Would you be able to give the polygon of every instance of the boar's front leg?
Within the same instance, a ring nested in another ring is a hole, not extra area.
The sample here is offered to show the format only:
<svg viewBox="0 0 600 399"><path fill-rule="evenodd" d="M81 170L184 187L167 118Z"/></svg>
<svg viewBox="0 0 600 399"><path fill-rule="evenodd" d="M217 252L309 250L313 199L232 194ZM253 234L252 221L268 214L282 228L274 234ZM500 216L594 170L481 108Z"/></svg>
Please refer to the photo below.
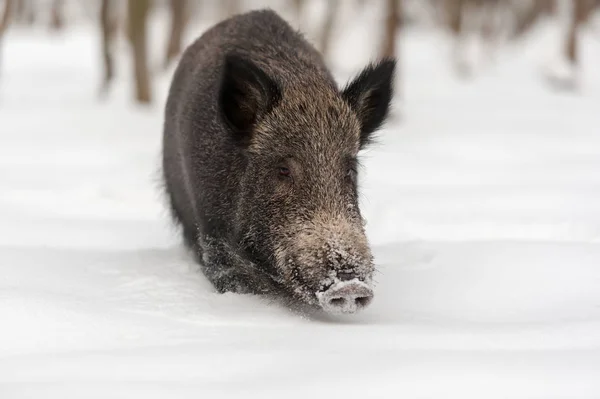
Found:
<svg viewBox="0 0 600 399"><path fill-rule="evenodd" d="M239 255L238 251L226 244L218 240L207 238L200 243L198 255L204 274L213 285L219 293L230 292L245 294L275 294L281 291L280 283L276 277L270 275L249 260Z"/></svg>
<svg viewBox="0 0 600 399"><path fill-rule="evenodd" d="M203 273L216 289L220 293L228 292L245 293L250 293L250 290L236 266L236 256L224 245L213 239L207 239L200 246L199 262L203 269Z"/></svg>

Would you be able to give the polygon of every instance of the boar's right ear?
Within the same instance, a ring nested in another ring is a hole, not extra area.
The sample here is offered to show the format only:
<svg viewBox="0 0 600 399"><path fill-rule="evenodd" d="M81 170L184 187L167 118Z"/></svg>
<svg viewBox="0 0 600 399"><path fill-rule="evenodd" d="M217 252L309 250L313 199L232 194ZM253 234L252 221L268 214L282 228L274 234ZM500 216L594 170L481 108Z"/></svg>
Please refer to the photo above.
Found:
<svg viewBox="0 0 600 399"><path fill-rule="evenodd" d="M393 82L396 63L395 59L385 59L379 63L367 66L356 78L345 87L341 94L357 115L361 124L360 145L362 147L370 142L372 134L375 131L382 125L386 118L389 110L393 94Z"/></svg>
<svg viewBox="0 0 600 399"><path fill-rule="evenodd" d="M250 61L237 55L230 54L225 57L224 68L219 95L219 99L221 112L227 124L232 128L235 138L246 145L251 137L252 129L257 121L274 107L280 98L280 90L277 84L261 69Z"/></svg>

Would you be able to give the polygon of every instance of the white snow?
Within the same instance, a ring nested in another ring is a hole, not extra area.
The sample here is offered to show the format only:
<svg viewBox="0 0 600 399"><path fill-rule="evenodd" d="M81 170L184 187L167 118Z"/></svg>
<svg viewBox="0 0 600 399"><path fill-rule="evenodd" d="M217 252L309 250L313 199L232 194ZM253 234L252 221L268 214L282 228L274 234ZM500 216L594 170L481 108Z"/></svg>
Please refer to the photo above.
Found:
<svg viewBox="0 0 600 399"><path fill-rule="evenodd" d="M586 32L581 93L553 92L540 75L539 66L555 42L553 27L542 27L525 42L502 51L473 81L455 80L448 64L447 42L436 34L409 30L402 39L401 88L396 114L380 135L380 143L364 154L362 172L362 205L379 272L373 305L359 315L307 319L257 297L215 293L183 249L161 202L158 178L163 103L172 70L160 76L155 88L158 102L147 110L130 104L129 66L124 52L119 58L119 80L109 100L99 101L96 96L100 74L94 26L83 24L61 34L13 29L4 42L0 80L0 399L33 398L339 397L344 398L600 398L600 76L596 72L600 54L597 38ZM331 60L341 82L356 72L373 54L371 23L341 25Z"/></svg>

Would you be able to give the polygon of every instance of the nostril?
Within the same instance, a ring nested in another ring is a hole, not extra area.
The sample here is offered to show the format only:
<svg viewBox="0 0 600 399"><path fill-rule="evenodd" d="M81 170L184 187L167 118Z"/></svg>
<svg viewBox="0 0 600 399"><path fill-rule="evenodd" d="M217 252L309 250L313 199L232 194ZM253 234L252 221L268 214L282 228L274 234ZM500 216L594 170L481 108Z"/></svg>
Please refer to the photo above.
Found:
<svg viewBox="0 0 600 399"><path fill-rule="evenodd" d="M341 271L337 273L338 277L341 281L346 281L354 279L356 276L357 275L353 272L341 272Z"/></svg>
<svg viewBox="0 0 600 399"><path fill-rule="evenodd" d="M355 298L355 302L358 307L365 307L370 303L371 299L371 297L365 296L363 297L359 297Z"/></svg>
<svg viewBox="0 0 600 399"><path fill-rule="evenodd" d="M345 313L347 314L354 313L369 306L373 298L373 291L366 283L358 281L352 281L348 282L338 282L334 284L325 291L317 293L319 303L326 312L333 313Z"/></svg>
<svg viewBox="0 0 600 399"><path fill-rule="evenodd" d="M334 306L335 307L341 307L345 304L346 300L343 298L334 298L329 301L330 305Z"/></svg>

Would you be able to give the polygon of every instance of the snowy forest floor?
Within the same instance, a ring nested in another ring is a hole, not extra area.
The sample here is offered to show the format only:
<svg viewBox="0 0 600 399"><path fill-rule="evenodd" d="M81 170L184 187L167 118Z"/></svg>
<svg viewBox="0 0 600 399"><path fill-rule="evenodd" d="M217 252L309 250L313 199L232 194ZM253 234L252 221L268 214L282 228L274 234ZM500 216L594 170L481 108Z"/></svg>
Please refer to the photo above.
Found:
<svg viewBox="0 0 600 399"><path fill-rule="evenodd" d="M556 40L551 28L538 30L525 42L505 50L473 80L456 80L446 62L446 42L435 34L409 30L402 39L401 89L395 116L380 134L380 143L363 155L362 203L379 271L374 304L361 315L311 320L255 297L215 293L185 252L163 206L158 185L162 110L171 72L155 82L156 103L149 109L130 105L129 66L121 56L120 79L108 101L99 101L95 95L100 75L96 33L91 26L77 26L59 35L15 30L5 39L0 80L0 398L45 397L115 398L120 397L209 397L474 398L600 398L600 99L600 43L596 37L585 35L582 90L576 94L551 90L540 77L538 65ZM341 83L368 61L366 25L338 37L332 59Z"/></svg>

